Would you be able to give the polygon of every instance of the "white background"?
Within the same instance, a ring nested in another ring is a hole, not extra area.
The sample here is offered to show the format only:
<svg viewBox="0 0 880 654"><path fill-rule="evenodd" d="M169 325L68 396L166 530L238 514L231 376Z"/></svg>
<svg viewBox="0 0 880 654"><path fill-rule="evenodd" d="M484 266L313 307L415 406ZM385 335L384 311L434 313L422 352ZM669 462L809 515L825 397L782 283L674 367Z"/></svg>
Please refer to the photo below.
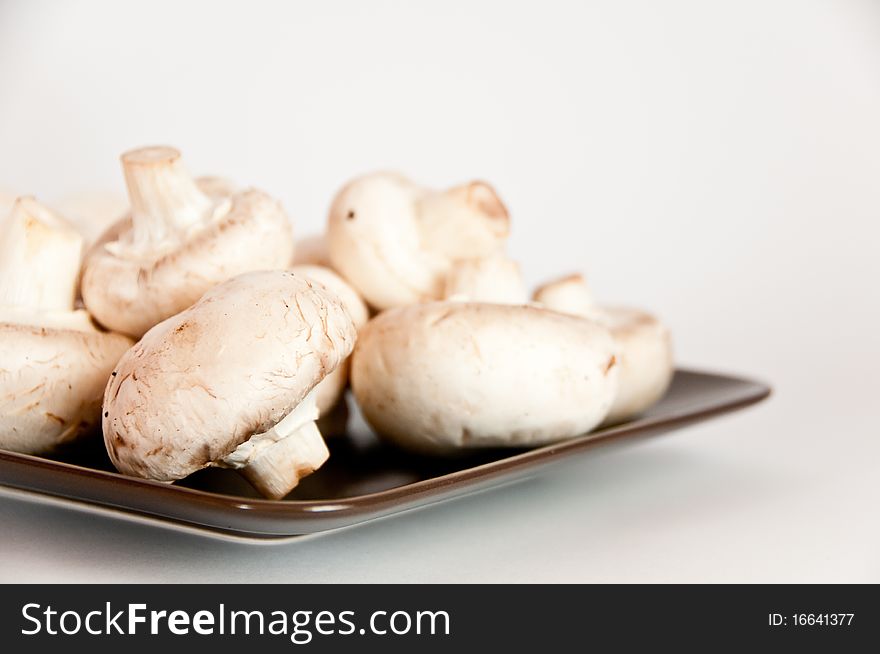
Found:
<svg viewBox="0 0 880 654"><path fill-rule="evenodd" d="M283 200L301 235L321 228L331 195L349 176L379 168L396 168L427 184L443 186L480 176L495 184L512 212L512 250L532 282L577 268L586 271L599 298L650 307L671 323L681 363L757 376L774 384L775 396L761 407L626 449L597 454L526 483L332 534L277 546L231 544L0 498L0 581L880 581L880 423L878 419L880 180L880 3L866 1L612 2L63 2L3 1L0 5L0 188L53 200L84 189L122 191L118 154L139 144L166 143L181 147L190 169L260 186Z"/></svg>

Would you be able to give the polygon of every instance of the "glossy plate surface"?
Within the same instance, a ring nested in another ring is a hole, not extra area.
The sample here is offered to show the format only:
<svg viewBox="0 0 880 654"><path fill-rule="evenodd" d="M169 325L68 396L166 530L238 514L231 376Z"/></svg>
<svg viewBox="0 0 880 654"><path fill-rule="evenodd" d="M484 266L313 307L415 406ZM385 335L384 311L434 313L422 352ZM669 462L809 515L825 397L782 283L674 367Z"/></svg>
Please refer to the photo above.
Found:
<svg viewBox="0 0 880 654"><path fill-rule="evenodd" d="M25 490L80 507L101 507L125 516L150 517L216 533L263 538L276 538L317 532L342 527L429 504L531 476L545 466L585 452L601 444L621 443L659 434L759 402L769 395L770 388L760 383L734 377L679 369L665 398L642 417L630 422L560 443L529 450L493 450L454 459L423 458L397 450L378 441L357 415L352 416L348 433L328 438L332 457L323 468L303 481L285 501L262 500L235 471L208 468L173 486L115 474L99 437L50 459L0 451L0 485Z"/></svg>

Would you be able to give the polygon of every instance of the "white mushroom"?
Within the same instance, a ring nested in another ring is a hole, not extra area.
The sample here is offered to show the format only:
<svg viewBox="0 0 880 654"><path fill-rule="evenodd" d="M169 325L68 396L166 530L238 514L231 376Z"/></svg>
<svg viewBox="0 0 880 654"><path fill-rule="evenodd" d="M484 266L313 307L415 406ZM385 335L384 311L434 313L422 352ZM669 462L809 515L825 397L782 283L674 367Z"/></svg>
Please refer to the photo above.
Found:
<svg viewBox="0 0 880 654"><path fill-rule="evenodd" d="M314 422L318 417L314 388L351 352L356 336L354 324L340 301L322 286L290 272L270 271L244 274L215 286L191 307L155 326L121 359L105 391L103 428L106 448L115 466L125 474L171 482L210 465L239 469L264 496L277 499L285 496L305 475L321 466L329 454Z"/></svg>
<svg viewBox="0 0 880 654"><path fill-rule="evenodd" d="M389 173L377 173L356 179L345 186L335 197L329 213L327 239L332 266L354 285L369 304L379 310L443 297L446 274L455 261L491 256L503 250L509 230L508 212L493 189L483 182L473 182L441 192L422 189L404 177Z"/></svg>
<svg viewBox="0 0 880 654"><path fill-rule="evenodd" d="M239 274L253 270L285 268L293 255L293 239L291 226L280 204L262 192L253 189L233 193L221 183L202 189L183 169L178 151L167 147L151 147L130 151L121 157L131 203L131 226L120 223L118 237L95 248L85 260L82 287L83 301L94 317L105 326L138 337L155 324L189 306L214 285Z"/></svg>
<svg viewBox="0 0 880 654"><path fill-rule="evenodd" d="M490 257L463 260L455 263L446 275L443 299L457 301L486 302L504 304L527 304L528 294L518 264L504 255L498 254Z"/></svg>
<svg viewBox="0 0 880 654"><path fill-rule="evenodd" d="M404 447L427 453L448 453L472 448L538 445L581 435L596 427L608 413L617 389L616 347L608 331L592 321L531 306L448 302L436 302L392 309L379 314L362 328L352 359L352 389L367 421L378 433Z"/></svg>
<svg viewBox="0 0 880 654"><path fill-rule="evenodd" d="M674 370L671 336L669 330L657 318L646 312L634 308L595 306L591 292L584 278L576 273L548 283L538 288L533 295L534 301L549 309L590 318L605 325L612 333L620 349L620 375L619 390L611 409L603 424L609 425L622 422L643 412L662 398L671 382Z"/></svg>
<svg viewBox="0 0 880 654"><path fill-rule="evenodd" d="M19 198L0 229L0 448L27 453L44 453L91 430L99 422L102 391L117 360L133 343L125 336L99 331L84 310L75 310L74 301L83 245L82 236L47 208L31 198Z"/></svg>
<svg viewBox="0 0 880 654"><path fill-rule="evenodd" d="M369 320L369 311L364 301L355 289L347 282L332 270L324 266L305 264L299 264L288 267L289 271L301 276L304 276L319 283L332 293L336 295L349 313L357 330Z"/></svg>
<svg viewBox="0 0 880 654"><path fill-rule="evenodd" d="M292 266L289 270L294 273L308 278L321 284L340 300L352 319L355 329L359 330L369 319L369 312L363 300L354 288L329 268L317 265L300 264ZM339 402L348 384L349 378L350 358L345 358L338 367L319 383L315 390L317 407L320 416L326 416Z"/></svg>

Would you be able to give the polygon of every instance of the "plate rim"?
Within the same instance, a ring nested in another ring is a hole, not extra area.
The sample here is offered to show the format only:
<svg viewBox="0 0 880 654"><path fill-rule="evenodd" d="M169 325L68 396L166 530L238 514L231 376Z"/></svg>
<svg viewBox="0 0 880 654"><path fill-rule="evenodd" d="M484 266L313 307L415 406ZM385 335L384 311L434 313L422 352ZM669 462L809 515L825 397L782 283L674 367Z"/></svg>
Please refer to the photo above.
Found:
<svg viewBox="0 0 880 654"><path fill-rule="evenodd" d="M698 421L738 410L765 400L773 391L768 384L751 378L690 368L676 368L675 373L711 377L741 384L744 388L741 396L716 405L690 411L682 410L653 417L642 418L570 439L524 450L515 454L437 476L390 488L334 500L272 500L237 496L174 485L30 455L0 450L0 486L90 507L95 507L191 527L198 530L251 539L281 539L338 528L332 524L351 518L356 518L344 524L354 524L477 491L500 476L515 478L565 459L567 455L621 440L630 441L676 429ZM200 507L221 513L245 511L266 519L307 520L309 529L301 534L256 531L234 528L226 529L182 517L178 514L165 514L126 504L69 494L60 491L8 481L3 473L5 466L38 468L45 473L55 472L65 479L90 479L90 488L121 484L133 491L148 489L146 496L183 498Z"/></svg>

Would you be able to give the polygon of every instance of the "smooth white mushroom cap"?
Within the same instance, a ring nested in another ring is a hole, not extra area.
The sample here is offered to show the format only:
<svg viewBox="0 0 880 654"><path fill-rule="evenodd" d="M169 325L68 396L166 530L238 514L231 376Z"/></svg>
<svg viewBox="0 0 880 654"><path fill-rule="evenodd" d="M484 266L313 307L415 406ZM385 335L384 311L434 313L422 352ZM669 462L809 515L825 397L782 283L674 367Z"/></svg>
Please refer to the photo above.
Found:
<svg viewBox="0 0 880 654"><path fill-rule="evenodd" d="M138 337L155 324L189 306L214 285L242 273L254 270L284 268L290 263L294 248L291 225L279 203L260 191L252 189L230 194L222 181L213 185L208 180L205 191L182 168L179 152L171 148L155 147L130 151L122 157L132 207L131 222L117 225L120 232L116 239L94 248L85 261L81 291L85 305L100 323L112 329Z"/></svg>
<svg viewBox="0 0 880 654"><path fill-rule="evenodd" d="M343 187L332 203L328 220L327 243L332 266L354 286L371 306L381 309L441 298L444 290L444 276L456 260L489 256L503 250L509 230L509 220L506 210L491 187L479 181L441 192L423 189L401 175L389 173L376 173L356 179Z"/></svg>
<svg viewBox="0 0 880 654"><path fill-rule="evenodd" d="M617 390L616 347L608 331L592 321L530 306L445 302L436 302L388 310L378 315L361 330L352 360L352 389L366 419L378 433L404 447L428 453L447 453L469 448L538 445L584 434L599 424L607 414Z"/></svg>
<svg viewBox="0 0 880 654"><path fill-rule="evenodd" d="M290 272L270 271L244 274L215 286L191 307L155 326L121 359L104 395L104 440L112 461L122 473L164 481L179 479L209 465L247 466L262 450L303 428L306 434L317 415L313 401L302 416L298 410L317 384L351 352L356 336L353 322L339 300L319 285ZM241 447L256 437L262 442L259 448ZM293 421L286 430L280 428L284 420Z"/></svg>
<svg viewBox="0 0 880 654"><path fill-rule="evenodd" d="M674 365L671 335L667 327L651 314L634 308L599 306L593 304L592 295L584 278L577 273L548 283L538 288L532 298L546 308L567 313L588 317L602 324L610 330L619 347L620 378L617 396L603 424L607 425L620 423L643 412L662 398L670 384L674 373Z"/></svg>
<svg viewBox="0 0 880 654"><path fill-rule="evenodd" d="M113 366L132 343L127 337L98 330L85 311L74 309L75 291L83 242L78 232L47 208L31 198L20 198L0 229L0 448L34 454L49 452L59 445L91 431L99 422L102 392Z"/></svg>

